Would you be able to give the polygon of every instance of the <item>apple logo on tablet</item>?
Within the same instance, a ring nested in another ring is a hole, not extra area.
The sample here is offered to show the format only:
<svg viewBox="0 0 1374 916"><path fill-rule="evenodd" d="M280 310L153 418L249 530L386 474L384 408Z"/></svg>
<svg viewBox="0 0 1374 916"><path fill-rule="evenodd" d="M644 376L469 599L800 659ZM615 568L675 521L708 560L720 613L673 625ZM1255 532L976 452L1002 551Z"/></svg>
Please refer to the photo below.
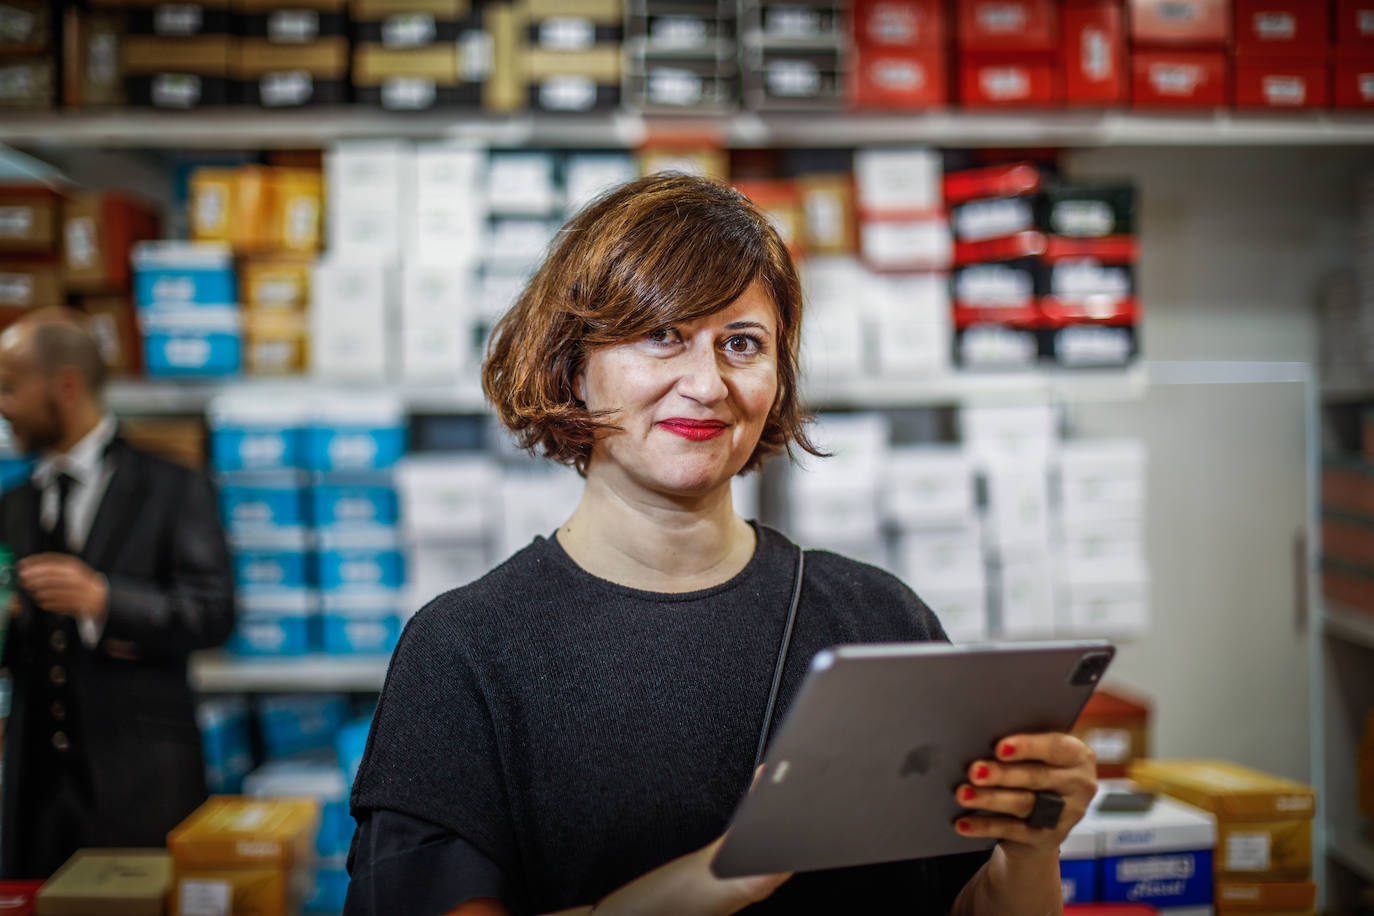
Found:
<svg viewBox="0 0 1374 916"><path fill-rule="evenodd" d="M937 745L931 744L924 744L917 747L908 752L899 774L901 778L913 775L924 775L929 772L934 764L938 751Z"/></svg>

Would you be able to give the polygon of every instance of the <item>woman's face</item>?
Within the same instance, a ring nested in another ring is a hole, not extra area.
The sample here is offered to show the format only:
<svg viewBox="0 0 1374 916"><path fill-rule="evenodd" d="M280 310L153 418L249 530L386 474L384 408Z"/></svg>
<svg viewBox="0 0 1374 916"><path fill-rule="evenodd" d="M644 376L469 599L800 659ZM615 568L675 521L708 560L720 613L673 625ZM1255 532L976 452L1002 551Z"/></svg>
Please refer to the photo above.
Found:
<svg viewBox="0 0 1374 916"><path fill-rule="evenodd" d="M704 318L660 328L640 339L601 347L590 352L578 381L581 398L591 411L613 410L608 420L623 429L604 433L594 447L587 474L666 496L704 495L729 482L752 455L778 394L778 309L756 282L724 310Z"/></svg>

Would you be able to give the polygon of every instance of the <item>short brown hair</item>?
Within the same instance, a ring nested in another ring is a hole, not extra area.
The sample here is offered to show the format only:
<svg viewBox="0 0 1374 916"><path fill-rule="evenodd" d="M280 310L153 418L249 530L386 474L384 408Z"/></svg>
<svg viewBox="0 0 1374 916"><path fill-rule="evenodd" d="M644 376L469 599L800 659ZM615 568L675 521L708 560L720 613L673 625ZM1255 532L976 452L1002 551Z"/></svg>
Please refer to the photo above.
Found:
<svg viewBox="0 0 1374 916"><path fill-rule="evenodd" d="M802 294L796 270L783 242L767 217L738 192L718 182L676 173L662 173L627 182L591 203L565 225L550 254L494 330L483 369L483 387L498 416L523 448L585 471L598 433L616 427L591 413L577 396L575 382L588 352L596 347L630 340L661 328L714 314L736 300L756 280L778 309L778 395L753 453L742 470L755 470L766 456L797 447L822 455L806 436L796 389Z"/></svg>

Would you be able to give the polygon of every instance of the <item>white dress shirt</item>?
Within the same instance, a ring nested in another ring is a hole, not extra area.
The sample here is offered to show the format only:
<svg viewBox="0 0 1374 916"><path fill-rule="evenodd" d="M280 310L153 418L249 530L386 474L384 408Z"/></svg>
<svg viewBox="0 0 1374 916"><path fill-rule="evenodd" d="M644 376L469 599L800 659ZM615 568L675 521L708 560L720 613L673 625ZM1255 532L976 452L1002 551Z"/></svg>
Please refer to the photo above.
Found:
<svg viewBox="0 0 1374 916"><path fill-rule="evenodd" d="M79 554L86 542L96 514L113 473L113 467L107 459L106 450L116 431L116 421L107 413L89 433L65 453L45 453L36 464L31 480L40 493L40 523L45 530L51 531L57 520L59 498L58 475L65 473L72 478L66 504L64 542L72 554ZM85 617L78 619L77 624L83 643L92 648L98 643L104 625Z"/></svg>

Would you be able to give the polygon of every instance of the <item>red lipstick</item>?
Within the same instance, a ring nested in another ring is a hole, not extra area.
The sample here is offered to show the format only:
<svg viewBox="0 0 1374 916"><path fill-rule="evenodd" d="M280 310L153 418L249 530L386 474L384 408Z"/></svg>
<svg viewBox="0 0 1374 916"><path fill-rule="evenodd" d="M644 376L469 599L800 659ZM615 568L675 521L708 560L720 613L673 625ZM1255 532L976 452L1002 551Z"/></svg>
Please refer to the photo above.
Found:
<svg viewBox="0 0 1374 916"><path fill-rule="evenodd" d="M669 432L691 441L703 441L711 439L721 434L727 428L727 424L720 421L710 420L695 420L684 418L671 418L660 422L657 425Z"/></svg>

